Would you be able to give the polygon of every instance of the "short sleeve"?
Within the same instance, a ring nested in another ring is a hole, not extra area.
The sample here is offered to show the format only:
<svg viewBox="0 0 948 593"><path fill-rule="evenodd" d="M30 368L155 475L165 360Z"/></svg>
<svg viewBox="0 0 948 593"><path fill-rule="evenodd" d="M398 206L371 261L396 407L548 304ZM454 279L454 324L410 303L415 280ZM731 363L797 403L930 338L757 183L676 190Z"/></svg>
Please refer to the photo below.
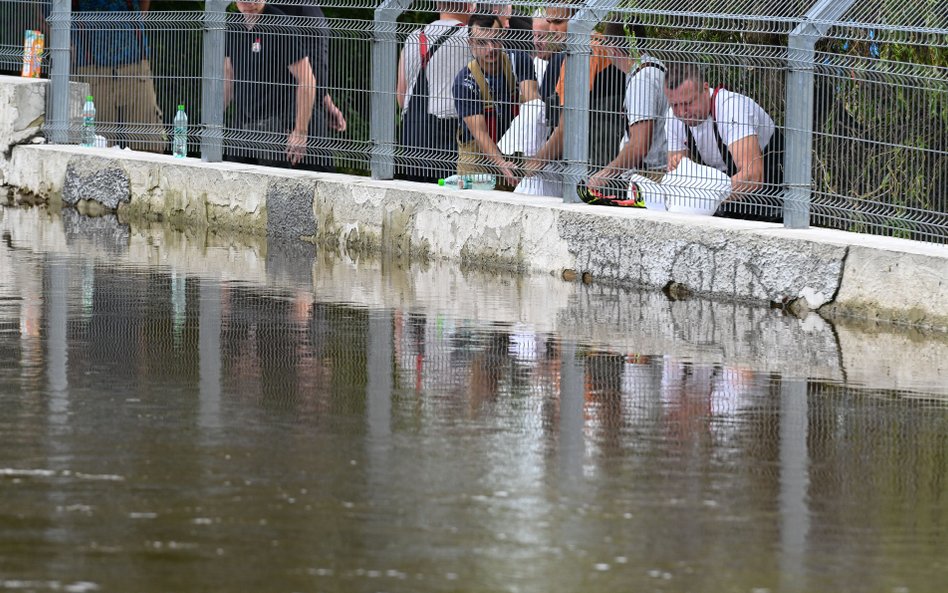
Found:
<svg viewBox="0 0 948 593"><path fill-rule="evenodd" d="M671 152L687 151L687 144L686 135L683 122L674 116L673 111L669 109L666 116L665 127L668 151Z"/></svg>
<svg viewBox="0 0 948 593"><path fill-rule="evenodd" d="M466 117L483 113L483 103L480 91L476 82L470 74L470 70L465 67L458 74L455 78L452 88L456 110L459 118L463 121Z"/></svg>
<svg viewBox="0 0 948 593"><path fill-rule="evenodd" d="M628 125L632 125L640 121L655 120L661 119L664 115L663 102L663 92L661 86L651 72L654 68L648 67L641 70L630 79L626 89L625 102L626 111L628 118Z"/></svg>
<svg viewBox="0 0 948 593"><path fill-rule="evenodd" d="M742 95L732 93L718 103L716 117L721 138L725 145L730 146L735 142L747 137L757 134L757 123L754 116L753 103Z"/></svg>
<svg viewBox="0 0 948 593"><path fill-rule="evenodd" d="M526 81L536 81L536 74L533 65L533 61L531 55L527 52L520 50L513 50L511 54L514 69L518 83Z"/></svg>

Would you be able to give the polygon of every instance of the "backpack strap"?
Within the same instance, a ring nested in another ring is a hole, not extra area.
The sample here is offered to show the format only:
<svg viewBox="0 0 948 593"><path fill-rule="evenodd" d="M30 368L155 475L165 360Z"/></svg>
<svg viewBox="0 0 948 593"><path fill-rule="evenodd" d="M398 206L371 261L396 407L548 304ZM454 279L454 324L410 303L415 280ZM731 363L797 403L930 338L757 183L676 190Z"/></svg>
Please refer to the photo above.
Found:
<svg viewBox="0 0 948 593"><path fill-rule="evenodd" d="M494 108L492 94L483 71L475 59L469 62L468 66L481 94L482 99L485 104L485 111L489 110ZM509 89L510 89L516 94L517 87L510 60L505 52L501 52L501 63L502 71Z"/></svg>
<svg viewBox="0 0 948 593"><path fill-rule="evenodd" d="M461 30L461 22L451 26L454 30L442 33L428 48L428 40L423 28L419 35L419 50L421 62L421 70L424 71L435 53L447 40Z"/></svg>
<svg viewBox="0 0 948 593"><path fill-rule="evenodd" d="M664 73L666 72L666 68L662 65L654 62L643 62L628 76L633 77L646 68L652 67L657 69Z"/></svg>

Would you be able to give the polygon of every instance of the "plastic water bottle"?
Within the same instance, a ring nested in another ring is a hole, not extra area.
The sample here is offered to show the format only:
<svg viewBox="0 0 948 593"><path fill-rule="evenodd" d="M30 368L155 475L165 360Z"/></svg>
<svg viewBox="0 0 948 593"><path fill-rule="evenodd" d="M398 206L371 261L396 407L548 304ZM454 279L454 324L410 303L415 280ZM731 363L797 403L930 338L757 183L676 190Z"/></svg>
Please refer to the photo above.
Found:
<svg viewBox="0 0 948 593"><path fill-rule="evenodd" d="M82 113L81 147L94 147L96 143L96 132L95 119L96 111L92 96L88 95L83 106Z"/></svg>
<svg viewBox="0 0 948 593"><path fill-rule="evenodd" d="M439 186L454 189L494 190L496 185L496 179L494 175L486 173L478 173L474 174L453 175L438 181Z"/></svg>
<svg viewBox="0 0 948 593"><path fill-rule="evenodd" d="M187 156L187 146L188 120L184 105L177 106L177 112L174 119L173 124L172 152L174 157L179 158L183 158Z"/></svg>

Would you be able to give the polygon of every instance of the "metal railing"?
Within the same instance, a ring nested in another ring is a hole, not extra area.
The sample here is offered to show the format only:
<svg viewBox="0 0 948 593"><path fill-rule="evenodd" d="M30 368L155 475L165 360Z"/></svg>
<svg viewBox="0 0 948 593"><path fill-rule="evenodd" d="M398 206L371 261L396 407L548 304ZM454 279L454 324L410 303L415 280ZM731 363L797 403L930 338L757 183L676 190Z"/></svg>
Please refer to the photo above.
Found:
<svg viewBox="0 0 948 593"><path fill-rule="evenodd" d="M485 3L479 6L446 2L328 0L317 13L308 0L283 0L257 20L242 14L251 3L204 2L204 11L72 13L70 0L53 0L49 18L53 104L63 96L67 79L121 86L150 79L159 116L149 119L130 109L104 109L97 131L111 144L168 152L174 106L184 102L190 117L191 152L209 161L233 159L275 165L434 181L455 172L493 174L501 185L518 186L516 191L617 205L643 200L650 207L775 220L794 228L818 225L946 244L948 237L948 14L927 0L856 3L850 0L715 0L697 5L683 0ZM703 107L716 106L713 124L686 126L680 121L684 92L703 83L724 89ZM134 52L136 42L152 73L83 69L85 54ZM47 132L54 141L75 141L77 130L63 105L52 110ZM469 67L475 48L504 49L481 81ZM489 25L462 26L472 12L498 14L511 28L497 33ZM680 153L707 166L680 166L668 176L668 153ZM130 95L138 107L150 108L152 96L140 88ZM304 79L288 67L304 57L309 61ZM486 109L482 81L495 97ZM258 63L275 48L279 60ZM756 135L757 147L739 141ZM695 149L684 143L692 129ZM667 110L677 90L677 110ZM487 141L475 128L486 125Z"/></svg>

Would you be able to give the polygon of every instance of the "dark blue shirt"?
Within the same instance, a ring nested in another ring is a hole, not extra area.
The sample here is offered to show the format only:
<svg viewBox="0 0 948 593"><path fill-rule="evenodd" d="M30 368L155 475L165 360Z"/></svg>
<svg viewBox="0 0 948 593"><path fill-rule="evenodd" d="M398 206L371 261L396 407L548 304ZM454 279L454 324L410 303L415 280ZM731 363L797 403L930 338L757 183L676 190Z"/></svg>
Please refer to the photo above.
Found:
<svg viewBox="0 0 948 593"><path fill-rule="evenodd" d="M250 30L245 25L243 15L229 15L225 54L231 61L234 79L234 98L238 123L254 121L273 116L278 116L290 120L295 117L295 100L297 84L288 67L307 57L312 49L308 44L301 42L299 34L294 34L293 28L287 26L289 19L285 13L267 3L259 19Z"/></svg>
<svg viewBox="0 0 948 593"><path fill-rule="evenodd" d="M485 102L478 85L469 67L465 66L455 78L452 88L456 110L459 118L461 134L460 142L468 142L472 140L473 136L464 121L466 117L479 114L485 114ZM515 88L507 83L507 79L501 70L492 74L485 73L485 78L490 91L496 120L496 139L499 140L507 130L513 117L513 106L516 99Z"/></svg>
<svg viewBox="0 0 948 593"><path fill-rule="evenodd" d="M565 53L555 53L550 57L544 78L539 90L540 98L546 100L552 96L556 95L556 88L562 63L565 58ZM560 100L554 96L553 103L558 105Z"/></svg>
<svg viewBox="0 0 948 593"><path fill-rule="evenodd" d="M507 50L507 54L511 62L514 75L518 83L531 80L536 81L536 75L531 54L527 51L513 49L515 50Z"/></svg>
<svg viewBox="0 0 948 593"><path fill-rule="evenodd" d="M109 66L114 67L137 63L148 58L149 51L138 0L73 0L73 10L79 12L128 12L132 13L127 21L104 21L92 22L84 19L82 15L75 15L73 21L73 40L76 50L76 63L77 67L90 66Z"/></svg>

